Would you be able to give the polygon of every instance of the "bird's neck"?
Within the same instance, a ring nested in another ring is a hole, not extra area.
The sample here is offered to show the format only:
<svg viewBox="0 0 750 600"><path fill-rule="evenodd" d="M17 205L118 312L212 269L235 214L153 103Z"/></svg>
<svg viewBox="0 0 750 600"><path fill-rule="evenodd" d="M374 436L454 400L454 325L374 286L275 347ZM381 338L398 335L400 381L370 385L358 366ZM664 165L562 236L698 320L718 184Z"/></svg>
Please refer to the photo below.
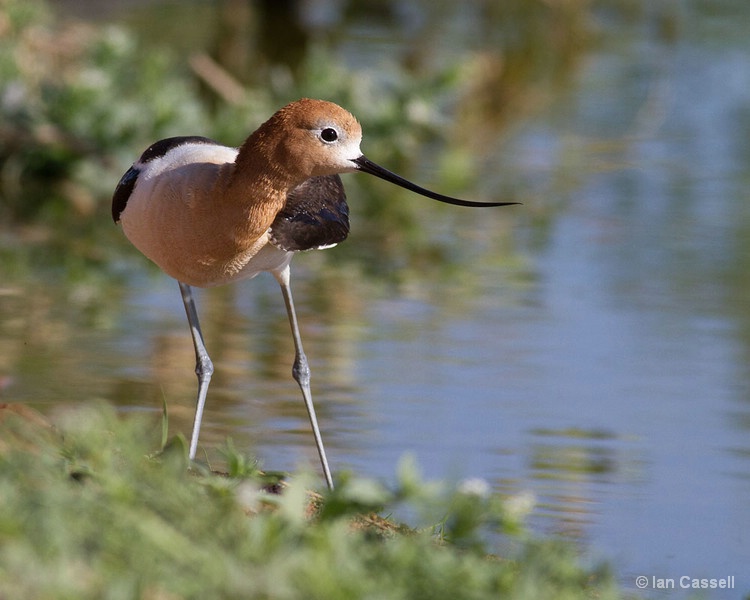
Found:
<svg viewBox="0 0 750 600"><path fill-rule="evenodd" d="M288 192L299 184L303 180L287 167L279 145L264 135L259 135L260 130L254 133L242 146L227 178L224 196L226 208L235 214L235 223L241 224L242 235L248 239L256 239L266 232L280 210L284 207Z"/></svg>

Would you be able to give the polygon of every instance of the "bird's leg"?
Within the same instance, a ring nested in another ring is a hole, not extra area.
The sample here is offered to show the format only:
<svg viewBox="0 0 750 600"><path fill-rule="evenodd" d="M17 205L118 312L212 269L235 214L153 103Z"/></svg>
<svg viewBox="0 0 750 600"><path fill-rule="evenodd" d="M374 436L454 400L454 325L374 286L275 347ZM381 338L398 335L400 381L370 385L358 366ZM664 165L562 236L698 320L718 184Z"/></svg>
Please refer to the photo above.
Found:
<svg viewBox="0 0 750 600"><path fill-rule="evenodd" d="M189 460L194 460L196 453L203 412L209 385L214 369L212 362L207 352L204 342L191 289L189 285L179 282L182 297L194 345L196 357L196 366L195 370L199 383L197 401L189 452Z"/></svg>
<svg viewBox="0 0 750 600"><path fill-rule="evenodd" d="M310 371L307 359L303 349L290 284L290 268L288 264L282 269L273 273L281 288L285 303L295 345L295 359L292 372L294 378L299 384L308 413L328 489L333 489L333 482L326 455L312 400L310 385Z"/></svg>

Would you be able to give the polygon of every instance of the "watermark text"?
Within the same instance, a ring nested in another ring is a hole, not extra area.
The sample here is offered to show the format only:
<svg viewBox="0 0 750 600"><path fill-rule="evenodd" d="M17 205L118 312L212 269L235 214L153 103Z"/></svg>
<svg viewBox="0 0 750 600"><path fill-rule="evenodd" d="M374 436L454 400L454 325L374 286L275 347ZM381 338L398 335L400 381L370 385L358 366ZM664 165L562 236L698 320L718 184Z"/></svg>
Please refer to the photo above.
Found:
<svg viewBox="0 0 750 600"><path fill-rule="evenodd" d="M678 577L661 577L654 575L642 575L635 577L635 584L638 589L655 589L659 590L678 589L735 589L735 575L729 575L718 578L714 578L696 577L688 575L682 575Z"/></svg>

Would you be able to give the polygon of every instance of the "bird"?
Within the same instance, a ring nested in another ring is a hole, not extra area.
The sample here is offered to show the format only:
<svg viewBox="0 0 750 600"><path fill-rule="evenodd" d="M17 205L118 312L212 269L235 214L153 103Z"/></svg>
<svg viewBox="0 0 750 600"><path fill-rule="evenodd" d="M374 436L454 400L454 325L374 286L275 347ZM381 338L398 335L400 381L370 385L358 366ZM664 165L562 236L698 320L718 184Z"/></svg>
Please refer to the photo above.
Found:
<svg viewBox="0 0 750 600"><path fill-rule="evenodd" d="M421 187L367 159L360 149L363 128L348 110L328 101L303 98L283 106L249 135L239 148L229 147L203 136L181 136L162 139L149 146L123 175L112 194L112 219L121 226L126 238L144 255L179 284L195 352L198 389L189 453L190 463L195 460L204 409L214 367L205 344L191 288L207 288L251 278L262 272L271 272L281 289L296 349L291 374L302 392L327 488L334 486L312 399L309 364L303 347L290 284L290 263L295 252L332 247L346 239L350 229L348 204L340 174L358 172L369 174L439 202L468 207L506 206L516 202L478 202L449 197Z"/></svg>

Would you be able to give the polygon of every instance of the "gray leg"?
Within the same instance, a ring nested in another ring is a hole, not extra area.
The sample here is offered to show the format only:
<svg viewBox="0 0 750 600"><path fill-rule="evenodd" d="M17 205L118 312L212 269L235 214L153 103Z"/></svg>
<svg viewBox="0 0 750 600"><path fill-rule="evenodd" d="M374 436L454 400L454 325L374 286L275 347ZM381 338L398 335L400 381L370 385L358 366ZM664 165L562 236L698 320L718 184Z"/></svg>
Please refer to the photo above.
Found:
<svg viewBox="0 0 750 600"><path fill-rule="evenodd" d="M295 347L295 359L292 372L294 378L299 384L308 413L328 489L333 489L333 482L315 412L312 400L310 386L310 371L305 353L304 353L290 286L290 268L289 264L280 271L273 273L281 287L292 331Z"/></svg>
<svg viewBox="0 0 750 600"><path fill-rule="evenodd" d="M190 286L178 281L190 328L196 355L196 367L195 371L198 378L199 385L195 415L189 453L189 460L194 460L196 453L203 412L205 405L208 388L214 369L212 362L206 350Z"/></svg>

